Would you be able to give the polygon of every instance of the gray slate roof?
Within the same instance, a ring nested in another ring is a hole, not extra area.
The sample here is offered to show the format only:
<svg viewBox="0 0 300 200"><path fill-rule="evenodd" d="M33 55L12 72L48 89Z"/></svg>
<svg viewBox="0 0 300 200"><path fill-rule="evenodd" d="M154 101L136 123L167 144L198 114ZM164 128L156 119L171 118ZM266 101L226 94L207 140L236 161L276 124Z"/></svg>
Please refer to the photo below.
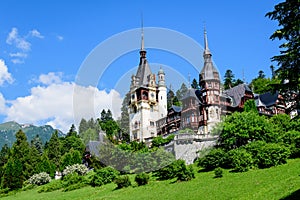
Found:
<svg viewBox="0 0 300 200"><path fill-rule="evenodd" d="M148 83L148 76L152 73L146 58L142 58L141 57L140 62L136 75L137 80L138 78L138 85L140 86L144 85L145 87Z"/></svg>
<svg viewBox="0 0 300 200"><path fill-rule="evenodd" d="M275 93L269 92L263 94L257 95L256 95L255 99L257 107L258 106L264 106L268 107L273 105L277 103L276 102L278 98L279 93L277 90Z"/></svg>
<svg viewBox="0 0 300 200"><path fill-rule="evenodd" d="M249 87L249 86L243 83L244 84L241 84L232 88L226 90L222 93L226 96L226 95L230 97L231 97L233 102L232 101L232 106L235 107L239 105L241 101L241 100L247 90L247 92L252 92L252 91Z"/></svg>

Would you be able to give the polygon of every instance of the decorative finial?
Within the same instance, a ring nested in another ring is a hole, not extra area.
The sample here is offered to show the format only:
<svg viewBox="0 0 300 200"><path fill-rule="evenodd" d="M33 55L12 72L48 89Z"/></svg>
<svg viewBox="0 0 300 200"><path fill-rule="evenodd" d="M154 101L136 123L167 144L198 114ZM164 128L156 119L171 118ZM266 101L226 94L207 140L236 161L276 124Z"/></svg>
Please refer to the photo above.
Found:
<svg viewBox="0 0 300 200"><path fill-rule="evenodd" d="M141 13L141 51L144 51L144 36L143 21L143 13Z"/></svg>

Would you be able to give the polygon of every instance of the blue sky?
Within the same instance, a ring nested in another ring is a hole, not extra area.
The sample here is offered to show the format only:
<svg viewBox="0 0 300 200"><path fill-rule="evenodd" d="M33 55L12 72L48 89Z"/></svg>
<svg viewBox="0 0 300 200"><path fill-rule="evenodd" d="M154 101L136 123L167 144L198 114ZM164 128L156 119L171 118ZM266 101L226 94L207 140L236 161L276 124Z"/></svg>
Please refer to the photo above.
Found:
<svg viewBox="0 0 300 200"><path fill-rule="evenodd" d="M143 21L145 29L145 47L150 46L150 35L147 43L147 27L157 27L175 31L186 36L199 44L203 46L203 28L205 23L208 34L209 47L213 55L213 59L220 72L222 79L227 68L231 69L237 78L243 78L243 73L247 83L257 76L259 70L263 70L270 77L270 65L276 63L271 63L270 58L279 53L279 42L269 40L269 36L277 29L277 23L263 16L281 1L268 1L250 0L246 1L232 0L225 1L221 0L205 1L201 0L187 1L145 1L141 0L113 1L98 1L94 0L80 1L28 0L24 1L7 0L1 1L0 24L0 122L14 120L21 123L48 124L66 131L74 120L73 92L77 75L84 62L93 51L111 37L129 30L140 28L141 24L141 13L143 13ZM103 108L111 108L117 117L119 113L119 106L126 89L129 88L128 78L135 70L139 60L140 38L138 34L135 40L113 43L115 49L131 43L136 49L121 55L111 63L96 85L84 85L79 89L82 93L80 101L92 104L96 118ZM181 82L188 80L188 73L193 79L198 77L197 71L203 66L193 66L185 59L170 52L159 49L149 48L147 52L148 61L153 64L153 72L161 66L167 71L171 69L180 75L181 79L172 79L166 74L168 83L176 89ZM82 106L80 114L74 114L89 118L91 113L83 113L88 109ZM99 66L107 54L99 55ZM198 55L202 59L202 51L189 53ZM95 99L91 101L87 99L89 95Z"/></svg>

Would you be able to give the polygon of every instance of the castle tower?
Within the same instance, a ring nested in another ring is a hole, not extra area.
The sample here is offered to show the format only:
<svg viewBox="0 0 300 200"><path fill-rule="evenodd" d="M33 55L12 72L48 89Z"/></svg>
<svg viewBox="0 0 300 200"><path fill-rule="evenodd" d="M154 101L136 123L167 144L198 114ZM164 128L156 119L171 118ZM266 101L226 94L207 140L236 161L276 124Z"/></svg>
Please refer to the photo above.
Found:
<svg viewBox="0 0 300 200"><path fill-rule="evenodd" d="M129 104L129 119L130 123L129 127L130 133L130 140L142 141L146 141L152 138L157 136L156 121L162 117L166 116L167 110L166 86L165 85L165 75L162 69L158 72L158 84L157 86L156 78L155 74L152 73L150 67L146 58L146 51L144 47L144 34L142 29L141 41L140 58L139 66L136 75L132 77L130 88L130 96L131 98Z"/></svg>
<svg viewBox="0 0 300 200"><path fill-rule="evenodd" d="M220 79L218 70L214 66L211 58L212 55L209 49L206 30L204 30L204 51L203 55L204 59L204 65L199 75L199 84L201 89L202 101L203 101L200 107L200 114L203 116L199 124L200 127L199 132L203 134L208 134L216 123L220 122L221 107L220 106Z"/></svg>

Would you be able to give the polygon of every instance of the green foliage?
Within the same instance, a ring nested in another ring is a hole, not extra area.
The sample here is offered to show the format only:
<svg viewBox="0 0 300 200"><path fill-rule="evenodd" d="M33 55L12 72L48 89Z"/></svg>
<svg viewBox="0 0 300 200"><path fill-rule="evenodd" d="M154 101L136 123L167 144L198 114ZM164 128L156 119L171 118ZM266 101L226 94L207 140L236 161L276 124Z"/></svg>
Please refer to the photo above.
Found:
<svg viewBox="0 0 300 200"><path fill-rule="evenodd" d="M9 188L10 190L14 190L22 188L24 180L23 170L23 166L21 162L18 158L10 158L4 168L4 170L2 180L2 188Z"/></svg>
<svg viewBox="0 0 300 200"><path fill-rule="evenodd" d="M118 176L114 181L115 184L117 184L117 189L121 189L122 188L131 186L131 183L128 175L120 175L122 176Z"/></svg>
<svg viewBox="0 0 300 200"><path fill-rule="evenodd" d="M247 171L252 167L253 163L252 155L245 150L245 149L240 148L238 149L234 149L229 151L228 153L228 157L230 161L230 164L235 172L243 172Z"/></svg>
<svg viewBox="0 0 300 200"><path fill-rule="evenodd" d="M130 93L127 93L124 98L122 103L121 112L121 118L119 122L122 134L122 141L128 142L130 141L129 128L129 119L128 106L130 99Z"/></svg>
<svg viewBox="0 0 300 200"><path fill-rule="evenodd" d="M278 79L272 78L274 79L258 77L254 79L253 79L250 84L252 87L254 93L258 94L262 94L273 90L274 89L273 86L274 84L278 84L279 83Z"/></svg>
<svg viewBox="0 0 300 200"><path fill-rule="evenodd" d="M289 82L287 86L289 90L299 91L299 86L300 62L299 57L300 35L299 29L300 19L300 11L299 13L300 4L299 0L286 0L286 1L279 3L275 6L273 11L267 13L266 16L272 20L276 20L278 22L279 28L271 35L270 39L272 40L276 39L284 41L279 47L281 48L280 55L272 57L272 61L277 61L279 68L277 71L282 82L287 79Z"/></svg>
<svg viewBox="0 0 300 200"><path fill-rule="evenodd" d="M150 176L147 174L143 172L144 173L137 174L135 177L135 181L138 185L139 186L148 184Z"/></svg>
<svg viewBox="0 0 300 200"><path fill-rule="evenodd" d="M244 105L244 111L247 112L251 112L249 111L253 112L258 113L258 111L254 100L250 99L252 100L247 100Z"/></svg>
<svg viewBox="0 0 300 200"><path fill-rule="evenodd" d="M199 85L196 79L194 78L192 82L191 87L194 89L199 89Z"/></svg>
<svg viewBox="0 0 300 200"><path fill-rule="evenodd" d="M207 155L203 157L198 160L198 166L205 168L207 170L212 170L219 167L225 166L225 165L227 161L227 153L221 148L214 148L216 149L212 149Z"/></svg>
<svg viewBox="0 0 300 200"><path fill-rule="evenodd" d="M166 138L162 138L164 137L160 136L153 138L152 143L152 147L159 147L169 143L174 139L175 135L170 135Z"/></svg>
<svg viewBox="0 0 300 200"><path fill-rule="evenodd" d="M252 141L259 140L263 140L267 142L278 142L278 134L274 130L274 126L263 116L261 116L254 112L244 112L240 113L236 112L231 115L225 118L224 122L222 122L223 128L219 138L218 143L221 147L227 150L234 149L242 146Z"/></svg>
<svg viewBox="0 0 300 200"><path fill-rule="evenodd" d="M245 146L245 149L249 152L250 152L253 158L254 164L256 167L263 168L267 168L278 165L286 163L289 156L290 156L290 149L282 145L274 143L267 143L263 141L255 141Z"/></svg>
<svg viewBox="0 0 300 200"><path fill-rule="evenodd" d="M284 145L290 149L291 153L291 158L293 158L300 157L300 133L299 131L291 130L286 132L285 132L281 134L281 139Z"/></svg>
<svg viewBox="0 0 300 200"><path fill-rule="evenodd" d="M96 170L96 172L93 177L91 181L91 185L94 187L99 186L113 182L119 174L120 173L116 170L110 167L106 167L99 170Z"/></svg>
<svg viewBox="0 0 300 200"><path fill-rule="evenodd" d="M226 90L238 85L244 83L241 79L237 79L237 80L234 79L235 75L233 74L232 70L228 69L229 70L226 70L224 77L224 89Z"/></svg>
<svg viewBox="0 0 300 200"><path fill-rule="evenodd" d="M56 168L58 169L60 165L61 154L61 150L62 146L61 142L58 136L58 132L56 130L52 135L47 145L46 151L49 159L54 165L55 163Z"/></svg>
<svg viewBox="0 0 300 200"><path fill-rule="evenodd" d="M176 91L176 95L178 99L179 100L180 100L185 96L188 91L188 90L187 86L183 83L182 82L180 89L179 89Z"/></svg>
<svg viewBox="0 0 300 200"><path fill-rule="evenodd" d="M50 176L52 178L56 177L55 176L56 167L55 164L50 161L46 153L45 152L41 158L40 162L38 163L36 167L38 172L47 172Z"/></svg>
<svg viewBox="0 0 300 200"><path fill-rule="evenodd" d="M82 161L80 152L77 150L71 149L69 152L62 156L61 160L60 169L62 170L66 168L68 166L70 166L76 164L81 164Z"/></svg>
<svg viewBox="0 0 300 200"><path fill-rule="evenodd" d="M63 178L63 183L64 187L68 187L75 184L81 183L85 183L85 179L84 176L82 176L77 173L70 173L66 175Z"/></svg>
<svg viewBox="0 0 300 200"><path fill-rule="evenodd" d="M219 178L223 177L223 169L220 167L219 167L214 170L215 178Z"/></svg>
<svg viewBox="0 0 300 200"><path fill-rule="evenodd" d="M40 187L37 191L38 191L38 193L46 192L50 192L58 190L63 188L64 186L62 181L60 180L56 180L52 181L49 183Z"/></svg>
<svg viewBox="0 0 300 200"><path fill-rule="evenodd" d="M261 148L257 155L257 158L259 162L258 165L259 168L266 168L279 165L281 164L285 164L287 161L287 160L290 155L290 150L286 147L283 146L279 144L272 143L268 143L261 147Z"/></svg>
<svg viewBox="0 0 300 200"><path fill-rule="evenodd" d="M75 150L79 151L82 155L85 149L85 145L82 140L78 135L70 135L72 136L67 136L64 138L60 138L62 144L61 155L63 155L68 152L73 148Z"/></svg>
<svg viewBox="0 0 300 200"><path fill-rule="evenodd" d="M177 181L187 181L192 179L195 177L194 172L192 166L189 166L187 167L184 160L180 160L180 159L175 161L171 164L158 170L155 172L155 176L160 180L165 180L170 179L177 178Z"/></svg>
<svg viewBox="0 0 300 200"><path fill-rule="evenodd" d="M35 174L29 178L28 182L31 184L39 185L43 185L49 183L51 181L51 177L45 172L41 172L43 173Z"/></svg>

